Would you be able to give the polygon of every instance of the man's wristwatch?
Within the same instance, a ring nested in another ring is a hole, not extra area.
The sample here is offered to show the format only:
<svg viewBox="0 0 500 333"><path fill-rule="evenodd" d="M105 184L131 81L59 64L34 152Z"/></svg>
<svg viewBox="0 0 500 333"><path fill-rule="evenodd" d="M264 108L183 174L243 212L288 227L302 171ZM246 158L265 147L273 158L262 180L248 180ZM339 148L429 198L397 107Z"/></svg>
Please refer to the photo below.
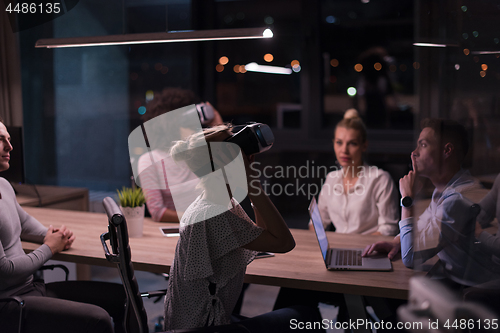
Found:
<svg viewBox="0 0 500 333"><path fill-rule="evenodd" d="M410 196L406 196L402 198L401 199L400 203L401 207L410 208L413 204L413 200Z"/></svg>

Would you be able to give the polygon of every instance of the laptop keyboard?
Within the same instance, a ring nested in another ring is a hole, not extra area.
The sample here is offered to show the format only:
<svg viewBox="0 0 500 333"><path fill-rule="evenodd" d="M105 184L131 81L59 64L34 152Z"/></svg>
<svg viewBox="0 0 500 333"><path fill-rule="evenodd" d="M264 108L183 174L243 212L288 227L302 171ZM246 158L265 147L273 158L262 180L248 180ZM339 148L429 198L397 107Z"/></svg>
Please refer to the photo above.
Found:
<svg viewBox="0 0 500 333"><path fill-rule="evenodd" d="M337 250L336 253L336 261L335 265L344 266L362 266L362 262L361 251L357 250Z"/></svg>

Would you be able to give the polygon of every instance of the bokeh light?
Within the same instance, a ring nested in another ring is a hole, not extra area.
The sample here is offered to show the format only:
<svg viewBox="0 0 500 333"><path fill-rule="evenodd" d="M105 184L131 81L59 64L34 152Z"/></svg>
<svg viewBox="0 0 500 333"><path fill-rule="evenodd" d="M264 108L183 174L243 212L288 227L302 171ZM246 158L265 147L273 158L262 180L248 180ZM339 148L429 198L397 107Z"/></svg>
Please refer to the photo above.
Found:
<svg viewBox="0 0 500 333"><path fill-rule="evenodd" d="M147 102L151 101L154 97L154 93L153 90L149 90L145 92L147 93L146 94L145 96L146 102Z"/></svg>
<svg viewBox="0 0 500 333"><path fill-rule="evenodd" d="M263 59L267 62L272 62L274 58L272 54L268 53L264 55Z"/></svg>
<svg viewBox="0 0 500 333"><path fill-rule="evenodd" d="M355 71L360 72L363 70L363 66L362 65L358 63L358 65L357 63L354 67Z"/></svg>
<svg viewBox="0 0 500 333"><path fill-rule="evenodd" d="M334 16L330 15L328 16L327 16L325 20L326 20L327 23L332 24L336 22L337 20Z"/></svg>
<svg viewBox="0 0 500 333"><path fill-rule="evenodd" d="M339 63L340 62L336 59L332 59L330 62L330 65L333 67L338 67Z"/></svg>
<svg viewBox="0 0 500 333"><path fill-rule="evenodd" d="M216 71L218 72L222 72L224 70L224 66L220 64L217 64L216 67Z"/></svg>
<svg viewBox="0 0 500 333"><path fill-rule="evenodd" d="M356 88L353 87L349 87L347 90L348 95L352 97L356 95L357 91Z"/></svg>
<svg viewBox="0 0 500 333"><path fill-rule="evenodd" d="M374 69L378 71L380 71L382 68L382 64L378 62L374 64Z"/></svg>
<svg viewBox="0 0 500 333"><path fill-rule="evenodd" d="M138 112L140 115L144 115L146 112L146 107L144 106L142 106L138 108Z"/></svg>
<svg viewBox="0 0 500 333"><path fill-rule="evenodd" d="M224 56L223 56L219 58L219 64L222 65L226 65L229 61L228 57Z"/></svg>

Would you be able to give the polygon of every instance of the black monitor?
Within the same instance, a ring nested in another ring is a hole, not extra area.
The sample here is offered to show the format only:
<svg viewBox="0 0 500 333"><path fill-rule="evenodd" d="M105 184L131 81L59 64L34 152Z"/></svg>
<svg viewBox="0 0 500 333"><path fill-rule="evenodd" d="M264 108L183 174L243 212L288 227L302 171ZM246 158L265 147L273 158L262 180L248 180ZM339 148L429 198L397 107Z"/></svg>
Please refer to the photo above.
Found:
<svg viewBox="0 0 500 333"><path fill-rule="evenodd" d="M13 149L10 153L10 165L9 169L0 173L0 177L2 177L13 183L19 184L25 182L24 155L22 129L22 127L7 126L7 130L11 137L11 142Z"/></svg>

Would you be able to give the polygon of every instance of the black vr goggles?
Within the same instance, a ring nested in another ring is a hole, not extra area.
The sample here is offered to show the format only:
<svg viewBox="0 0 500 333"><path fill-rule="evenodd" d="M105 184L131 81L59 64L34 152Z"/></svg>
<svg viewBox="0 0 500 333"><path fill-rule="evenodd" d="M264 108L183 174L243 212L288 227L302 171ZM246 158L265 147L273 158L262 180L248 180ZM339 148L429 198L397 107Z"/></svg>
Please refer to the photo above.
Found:
<svg viewBox="0 0 500 333"><path fill-rule="evenodd" d="M207 126L213 120L215 116L213 107L209 104L205 103L201 103L195 105L202 126Z"/></svg>
<svg viewBox="0 0 500 333"><path fill-rule="evenodd" d="M268 125L254 122L251 122L246 125L239 125L232 128L233 135L224 141L237 144L241 149L248 156L266 151L270 149L274 142L274 137L272 132ZM207 126L214 118L214 111L212 105L205 103L201 103L195 105L202 126Z"/></svg>
<svg viewBox="0 0 500 333"><path fill-rule="evenodd" d="M272 146L274 142L274 137L272 132L268 125L257 123L247 123L247 125L234 126L231 130L233 135L224 140L224 142L235 144L248 156L263 152L269 150ZM223 167L225 163L222 161L232 160L236 157L238 153L230 149L225 145L220 142L210 142L212 163L208 163L193 171L200 178L210 173ZM192 148L195 149L202 149L202 147ZM218 158L218 156L223 156L226 158ZM219 160L222 164L218 164Z"/></svg>
<svg viewBox="0 0 500 333"><path fill-rule="evenodd" d="M223 141L237 144L244 153L248 156L263 152L269 150L272 146L274 142L274 136L269 126L261 123L250 122L245 125L234 126L231 130L233 135Z"/></svg>

